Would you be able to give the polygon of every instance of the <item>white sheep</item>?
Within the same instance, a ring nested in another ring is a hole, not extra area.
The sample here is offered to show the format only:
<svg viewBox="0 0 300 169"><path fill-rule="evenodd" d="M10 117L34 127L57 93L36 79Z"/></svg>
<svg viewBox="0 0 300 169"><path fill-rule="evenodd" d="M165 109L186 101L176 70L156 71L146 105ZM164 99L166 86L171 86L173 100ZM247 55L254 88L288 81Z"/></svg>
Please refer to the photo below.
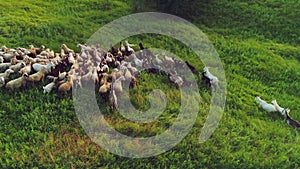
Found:
<svg viewBox="0 0 300 169"><path fill-rule="evenodd" d="M283 108L278 105L276 100L273 100L272 102L277 111L280 112L284 117L285 113L285 108Z"/></svg>
<svg viewBox="0 0 300 169"><path fill-rule="evenodd" d="M204 67L204 76L208 78L210 81L211 86L215 88L219 87L218 86L219 81L217 77L210 73L209 69L207 68L209 67Z"/></svg>
<svg viewBox="0 0 300 169"><path fill-rule="evenodd" d="M3 63L4 61L4 59L1 55L0 57L0 63Z"/></svg>
<svg viewBox="0 0 300 169"><path fill-rule="evenodd" d="M55 85L55 82L57 78L56 76L53 81L45 86L43 86L43 91L44 89L43 93L45 94L46 93L50 93Z"/></svg>
<svg viewBox="0 0 300 169"><path fill-rule="evenodd" d="M0 74L0 77L4 78L4 80L7 80L10 75L11 74L15 72L11 69L7 69L5 72Z"/></svg>
<svg viewBox="0 0 300 169"><path fill-rule="evenodd" d="M269 104L265 101L261 99L261 98L257 96L256 98L255 96L255 101L257 101L258 102L260 107L263 107L261 108L268 112L276 112L277 111L274 105L270 104Z"/></svg>
<svg viewBox="0 0 300 169"><path fill-rule="evenodd" d="M167 67L168 66L174 66L175 65L175 61L170 57L167 56L165 51L161 53L163 54L162 55L164 60L163 60Z"/></svg>
<svg viewBox="0 0 300 169"><path fill-rule="evenodd" d="M133 52L135 52L133 48L130 48L136 45L132 44L129 44L128 40L125 40L125 41L128 51Z"/></svg>
<svg viewBox="0 0 300 169"><path fill-rule="evenodd" d="M7 81L6 88L11 91L15 89L19 88L25 85L26 85L26 79L28 78L28 74L24 73L26 74L24 74L20 77L15 79L8 82Z"/></svg>
<svg viewBox="0 0 300 169"><path fill-rule="evenodd" d="M72 52L70 52L68 58L69 63L74 64L75 64L75 59Z"/></svg>
<svg viewBox="0 0 300 169"><path fill-rule="evenodd" d="M117 98L115 91L116 90L112 90L111 94L112 94L110 98L111 100L110 101L111 103L111 107L114 109L118 107L118 103Z"/></svg>
<svg viewBox="0 0 300 169"><path fill-rule="evenodd" d="M55 68L55 64L51 61L46 65L40 64L41 63L36 63L32 64L32 68L37 72L40 71L44 66L45 70L45 73L49 73L53 67L54 68Z"/></svg>
<svg viewBox="0 0 300 169"><path fill-rule="evenodd" d="M158 58L158 54L156 55L155 56L155 60L158 65L161 65L163 63L161 59Z"/></svg>
<svg viewBox="0 0 300 169"><path fill-rule="evenodd" d="M4 86L5 84L5 79L2 77L0 77L0 88Z"/></svg>
<svg viewBox="0 0 300 169"><path fill-rule="evenodd" d="M14 65L12 65L8 68L10 69L14 71L14 72L18 72L19 70L26 66L25 62L21 62Z"/></svg>
<svg viewBox="0 0 300 169"><path fill-rule="evenodd" d="M3 71L7 69L11 66L11 63L0 63L0 70L4 70Z"/></svg>
<svg viewBox="0 0 300 169"><path fill-rule="evenodd" d="M125 79L125 78L126 77L122 76L120 77L115 81L113 83L113 89L118 93L122 93L123 92L122 81L126 80Z"/></svg>
<svg viewBox="0 0 300 169"><path fill-rule="evenodd" d="M130 55L133 56L133 60L136 67L143 67L143 61L137 58L138 57L134 54Z"/></svg>
<svg viewBox="0 0 300 169"><path fill-rule="evenodd" d="M125 71L124 76L127 81L130 81L132 79L132 75L130 71L127 69L125 69Z"/></svg>

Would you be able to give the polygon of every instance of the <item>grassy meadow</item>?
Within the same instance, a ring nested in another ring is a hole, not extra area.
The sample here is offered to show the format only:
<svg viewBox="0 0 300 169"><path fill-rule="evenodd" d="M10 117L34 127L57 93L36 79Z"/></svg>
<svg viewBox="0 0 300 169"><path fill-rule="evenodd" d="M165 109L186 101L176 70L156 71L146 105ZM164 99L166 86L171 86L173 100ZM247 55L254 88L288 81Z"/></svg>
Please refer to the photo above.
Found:
<svg viewBox="0 0 300 169"><path fill-rule="evenodd" d="M0 92L0 168L300 168L300 132L287 125L280 113L268 113L259 108L254 99L256 95L269 102L276 99L280 106L291 108L290 115L296 120L300 121L300 6L300 2L295 0L285 1L264 0L260 1L232 1L228 0L216 1L188 1L163 7L159 7L154 1L106 0L79 0L67 1L63 0L45 1L38 0L32 1L27 0L21 1L12 0L0 2L0 44L11 48L26 47L31 44L38 46L43 45L58 52L62 42L78 52L77 44L86 42L90 36L102 26L122 16L137 12L148 11L159 11L175 14L189 20L200 28L208 37L214 45L220 57L226 72L227 90L227 97L225 111L215 132L205 143L199 144L198 138L209 110L211 94L210 89L201 81L201 77L196 77L200 92L201 100L201 106L194 126L187 136L172 149L160 155L148 158L133 159L119 156L109 153L96 144L86 135L77 118L73 105L71 93L65 96L61 96L55 93L44 95L42 91L42 83L32 88L22 88L10 93L1 87ZM105 112L106 118L117 130L127 135L145 137L161 133L167 129L174 121L178 113L180 100L176 86L168 82L167 77L143 73L138 80L138 87L131 90L132 102L139 110L146 110L149 105L147 94L152 90L158 88L166 92L169 101L165 112L156 120L149 125L145 124L141 125L122 118L117 112L110 111L107 101L98 99L98 106ZM131 43L143 42L146 47L165 49L190 62L196 67L198 71L202 71L203 65L190 49L173 39L158 35L149 34L129 38Z"/></svg>

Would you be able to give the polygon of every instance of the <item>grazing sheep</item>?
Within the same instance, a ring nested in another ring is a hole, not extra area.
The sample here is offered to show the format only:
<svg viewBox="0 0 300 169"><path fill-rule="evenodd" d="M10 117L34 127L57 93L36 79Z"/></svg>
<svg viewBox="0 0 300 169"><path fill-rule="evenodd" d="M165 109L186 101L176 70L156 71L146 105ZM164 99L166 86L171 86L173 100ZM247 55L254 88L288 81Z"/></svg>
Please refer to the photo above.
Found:
<svg viewBox="0 0 300 169"><path fill-rule="evenodd" d="M93 75L94 70L92 69L90 69L88 73L87 73L81 77L82 82L86 83L85 84L89 82L91 79Z"/></svg>
<svg viewBox="0 0 300 169"><path fill-rule="evenodd" d="M296 128L296 129L300 130L300 123L297 121L291 118L289 114L290 110L288 109L284 109L283 112L284 110L285 120L287 123L289 125Z"/></svg>
<svg viewBox="0 0 300 169"><path fill-rule="evenodd" d="M70 52L68 56L68 59L69 63L74 64L75 64L75 59L73 55L74 54Z"/></svg>
<svg viewBox="0 0 300 169"><path fill-rule="evenodd" d="M4 86L5 84L5 79L2 77L0 77L0 88Z"/></svg>
<svg viewBox="0 0 300 169"><path fill-rule="evenodd" d="M99 87L99 90L98 90L100 94L107 94L110 89L111 85L111 83L107 82L103 84L103 85Z"/></svg>
<svg viewBox="0 0 300 169"><path fill-rule="evenodd" d="M133 56L133 60L136 67L143 67L143 61L137 58L135 54L130 55Z"/></svg>
<svg viewBox="0 0 300 169"><path fill-rule="evenodd" d="M108 76L108 74L107 73L103 73L102 75L101 73L99 85L101 86L102 85L107 82Z"/></svg>
<svg viewBox="0 0 300 169"><path fill-rule="evenodd" d="M7 69L5 72L0 74L0 77L4 78L4 80L7 80L10 75L11 74L15 72L11 69Z"/></svg>
<svg viewBox="0 0 300 169"><path fill-rule="evenodd" d="M112 94L110 98L111 108L112 109L116 109L118 106L117 96L116 95L115 90L112 90L111 94Z"/></svg>
<svg viewBox="0 0 300 169"><path fill-rule="evenodd" d="M51 69L54 68L55 68L55 64L54 63L50 61L47 65L39 64L41 63L36 63L32 64L32 66L33 70L37 72L41 70L43 68L45 68L45 73L50 73Z"/></svg>
<svg viewBox="0 0 300 169"><path fill-rule="evenodd" d="M82 76L75 76L73 80L74 83L75 81L74 88L79 89L77 88L82 88L81 77Z"/></svg>
<svg viewBox="0 0 300 169"><path fill-rule="evenodd" d="M64 73L59 72L58 78L59 80L63 80L67 75L67 72L62 72Z"/></svg>
<svg viewBox="0 0 300 169"><path fill-rule="evenodd" d="M6 62L10 62L12 58L16 56L16 52L12 53L11 52L9 53L5 53L3 56L3 57Z"/></svg>
<svg viewBox="0 0 300 169"><path fill-rule="evenodd" d="M136 45L132 44L129 44L128 40L125 40L125 43L128 51L131 52L135 52L133 48L130 48Z"/></svg>
<svg viewBox="0 0 300 169"><path fill-rule="evenodd" d="M99 83L99 78L96 68L93 69L92 79L96 85L97 84Z"/></svg>
<svg viewBox="0 0 300 169"><path fill-rule="evenodd" d="M28 82L33 82L31 83L37 82L44 81L45 75L45 71L46 71L44 66L41 70L31 75L29 75L29 77L27 79Z"/></svg>
<svg viewBox="0 0 300 169"><path fill-rule="evenodd" d="M170 81L175 83L176 84L180 87L182 86L184 82L182 78L179 76L178 76L176 71L173 72L175 73L169 72L168 74Z"/></svg>
<svg viewBox="0 0 300 169"><path fill-rule="evenodd" d="M20 74L24 74L25 73L30 74L32 70L32 67L30 63L28 64L24 67L21 69L20 70L18 73Z"/></svg>
<svg viewBox="0 0 300 169"><path fill-rule="evenodd" d="M210 80L209 81L210 86L214 87L215 88L219 87L218 86L219 81L217 77L210 73L209 69L207 68L209 67L204 67L204 72L201 74Z"/></svg>
<svg viewBox="0 0 300 169"><path fill-rule="evenodd" d="M19 88L25 85L26 85L26 81L28 77L28 74L24 73L26 74L24 74L20 77L15 79L8 82L7 81L6 88L11 91L15 89Z"/></svg>
<svg viewBox="0 0 300 169"><path fill-rule="evenodd" d="M50 93L55 85L55 81L57 80L57 77L55 77L52 82L48 84L45 86L43 86L43 93L45 94L46 93Z"/></svg>
<svg viewBox="0 0 300 169"><path fill-rule="evenodd" d="M7 52L8 49L4 44L1 48L2 53L3 52Z"/></svg>
<svg viewBox="0 0 300 169"><path fill-rule="evenodd" d="M3 63L4 61L4 59L1 55L0 57L0 63Z"/></svg>
<svg viewBox="0 0 300 169"><path fill-rule="evenodd" d="M2 70L3 71L8 69L11 65L11 63L0 63L0 72Z"/></svg>
<svg viewBox="0 0 300 169"><path fill-rule="evenodd" d="M165 64L165 66L174 66L175 65L175 61L170 57L169 58L166 54L166 52L162 52L163 58L163 60Z"/></svg>
<svg viewBox="0 0 300 169"><path fill-rule="evenodd" d="M66 54L72 53L75 54L74 50L73 50L69 48L64 44L62 44L61 48L63 49Z"/></svg>
<svg viewBox="0 0 300 169"><path fill-rule="evenodd" d="M14 65L12 65L8 68L10 69L14 71L14 72L18 72L19 70L26 66L25 62L21 62Z"/></svg>
<svg viewBox="0 0 300 169"><path fill-rule="evenodd" d="M67 81L63 83L60 85L59 84L58 91L58 92L66 94L69 90L70 91L73 85L73 76L68 76L67 79Z"/></svg>
<svg viewBox="0 0 300 169"><path fill-rule="evenodd" d="M105 64L106 65L101 66L103 67L98 68L98 73L100 74L105 73L109 73L109 66Z"/></svg>
<svg viewBox="0 0 300 169"><path fill-rule="evenodd" d="M272 102L277 111L281 113L283 115L285 115L285 109L281 107L278 105L276 100L273 100Z"/></svg>
<svg viewBox="0 0 300 169"><path fill-rule="evenodd" d="M164 62L162 60L158 58L158 53L157 55L153 55L155 56L155 60L158 65L160 65Z"/></svg>
<svg viewBox="0 0 300 169"><path fill-rule="evenodd" d="M132 75L130 71L126 68L125 71L124 76L127 81L131 80L132 79Z"/></svg>
<svg viewBox="0 0 300 169"><path fill-rule="evenodd" d="M256 98L255 96L255 101L257 101L258 102L260 107L262 107L265 111L270 112L276 112L277 111L274 105L270 104L269 104L265 101L261 99L261 98L257 96Z"/></svg>
<svg viewBox="0 0 300 169"><path fill-rule="evenodd" d="M118 93L122 93L123 92L122 81L126 80L125 79L125 78L126 77L122 76L120 77L115 81L113 83L113 89Z"/></svg>

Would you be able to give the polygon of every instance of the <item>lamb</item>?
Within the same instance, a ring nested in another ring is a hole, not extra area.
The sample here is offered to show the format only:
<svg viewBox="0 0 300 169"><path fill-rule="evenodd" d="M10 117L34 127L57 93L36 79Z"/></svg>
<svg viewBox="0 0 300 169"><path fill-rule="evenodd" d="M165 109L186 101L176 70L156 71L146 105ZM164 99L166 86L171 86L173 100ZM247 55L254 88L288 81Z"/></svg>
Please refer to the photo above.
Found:
<svg viewBox="0 0 300 169"><path fill-rule="evenodd" d="M209 69L207 68L209 67L204 67L204 73L203 71L202 75L209 79L209 83L212 87L217 88L218 86L219 81L217 77L210 73Z"/></svg>
<svg viewBox="0 0 300 169"><path fill-rule="evenodd" d="M61 84L58 88L58 92L66 94L69 90L70 91L73 85L73 76L68 76L67 79L67 81Z"/></svg>
<svg viewBox="0 0 300 169"><path fill-rule="evenodd" d="M43 93L45 94L46 93L50 93L55 85L55 81L57 80L57 77L55 77L52 82L48 84L45 86L43 86L43 91L44 89Z"/></svg>
<svg viewBox="0 0 300 169"><path fill-rule="evenodd" d="M274 105L270 104L269 104L265 101L261 99L261 98L257 96L256 98L255 96L255 100L259 103L259 106L263 108L265 111L270 112L276 112L277 111Z"/></svg>
<svg viewBox="0 0 300 169"><path fill-rule="evenodd" d="M0 77L4 79L5 80L7 80L10 75L11 74L15 72L11 69L7 69L5 72L0 74Z"/></svg>
<svg viewBox="0 0 300 169"><path fill-rule="evenodd" d="M280 112L284 117L285 113L285 109L281 107L278 105L276 100L273 100L272 102L277 111Z"/></svg>
<svg viewBox="0 0 300 169"><path fill-rule="evenodd" d="M25 85L26 85L26 81L28 77L28 74L24 73L26 74L24 74L20 77L16 79L10 81L6 84L6 88L11 91L15 89L19 88Z"/></svg>

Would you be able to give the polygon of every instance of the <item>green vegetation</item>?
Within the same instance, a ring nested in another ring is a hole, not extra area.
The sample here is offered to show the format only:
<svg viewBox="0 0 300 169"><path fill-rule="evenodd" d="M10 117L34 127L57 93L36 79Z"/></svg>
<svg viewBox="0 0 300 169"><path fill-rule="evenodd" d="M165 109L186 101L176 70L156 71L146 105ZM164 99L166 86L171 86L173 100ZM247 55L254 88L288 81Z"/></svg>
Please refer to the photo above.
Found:
<svg viewBox="0 0 300 169"><path fill-rule="evenodd" d="M21 89L11 93L7 92L4 88L0 89L0 168L26 168L135 168L300 168L300 139L299 132L286 124L279 113L268 113L259 108L253 98L258 95L263 99L269 101L276 98L280 105L290 108L292 117L300 122L300 38L299 26L300 6L299 1L275 1L271 0L259 1L198 1L190 0L182 2L176 0L168 8L168 1L158 6L160 1L135 2L127 0L119 1L97 0L75 0L71 2L62 0L48 1L13 1L0 2L0 45L5 45L9 47L26 47L30 44L37 46L43 44L57 52L61 44L65 43L72 48L78 50L75 46L79 43L83 43L101 26L120 17L136 11L150 11L157 10L176 14L190 20L205 32L214 45L219 54L225 68L228 92L225 112L217 129L209 140L201 145L197 140L209 109L210 99L210 90L198 79L201 98L201 109L198 114L195 125L187 136L177 145L172 149L158 156L142 159L131 159L117 156L109 153L93 142L85 133L79 123L73 106L71 94L63 97L53 93L43 96L40 84L33 88ZM158 120L148 125L138 125L128 121L106 108L107 103L99 99L98 103L106 113L106 118L112 125L125 134L136 136L148 136L157 134L162 132L171 125L178 112L178 91L175 86L166 82L165 76L160 79L162 83L158 83L155 75L144 74L138 83L139 88L131 91L134 97L132 101L140 109L145 110L148 105L144 91L150 91L158 85L160 89L168 91L167 97L172 99L164 113ZM167 37L149 35L132 37L132 43L144 42L145 46L165 49L191 62L201 71L203 66L189 49Z"/></svg>

